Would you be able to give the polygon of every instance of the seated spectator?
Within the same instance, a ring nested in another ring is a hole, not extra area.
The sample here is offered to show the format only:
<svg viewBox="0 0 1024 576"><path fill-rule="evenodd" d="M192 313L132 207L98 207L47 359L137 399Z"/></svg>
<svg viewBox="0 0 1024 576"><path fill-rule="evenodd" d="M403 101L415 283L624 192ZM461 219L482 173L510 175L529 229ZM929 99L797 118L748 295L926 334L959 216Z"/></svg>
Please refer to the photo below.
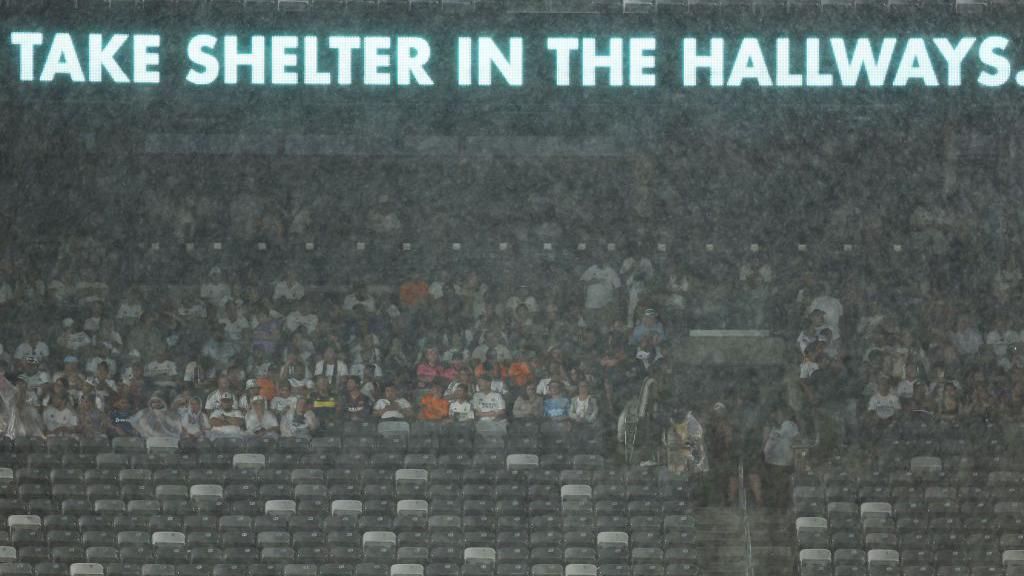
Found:
<svg viewBox="0 0 1024 576"><path fill-rule="evenodd" d="M476 418L481 421L489 421L504 420L506 413L506 407L504 399L501 394L491 390L491 380L484 378L479 378L477 381L478 388L472 399L472 403Z"/></svg>
<svg viewBox="0 0 1024 576"><path fill-rule="evenodd" d="M208 395L203 408L209 413L219 409L222 405L223 399L230 398L233 406L244 408L246 403L243 401L244 396L240 394L236 394L231 388L231 382L225 374L217 378L217 389Z"/></svg>
<svg viewBox="0 0 1024 576"><path fill-rule="evenodd" d="M364 311L371 314L376 312L376 302L373 296L369 294L365 283L358 282L353 285L353 292L345 296L342 306L344 310L351 312L358 306L361 306Z"/></svg>
<svg viewBox="0 0 1024 576"><path fill-rule="evenodd" d="M319 424L315 413L310 409L306 400L299 398L294 406L289 408L280 419L280 432L282 437L289 437L310 438L316 431Z"/></svg>
<svg viewBox="0 0 1024 576"><path fill-rule="evenodd" d="M242 412L235 407L233 398L230 396L225 396L221 398L220 406L209 415L210 430L208 436L211 440L221 438L240 438L244 436L245 417Z"/></svg>
<svg viewBox="0 0 1024 576"><path fill-rule="evenodd" d="M266 400L259 396L251 398L250 405L250 409L246 412L245 421L246 432L251 435L260 436L276 436L279 432L279 424L277 419L271 412L266 409Z"/></svg>
<svg viewBox="0 0 1024 576"><path fill-rule="evenodd" d="M881 377L876 384L876 391L870 398L868 403L867 412L871 419L868 425L876 425L889 422L896 417L900 412L901 406L899 396L892 390L890 378L885 377Z"/></svg>
<svg viewBox="0 0 1024 576"><path fill-rule="evenodd" d="M195 443L204 438L211 429L209 419L202 409L202 404L198 398L194 397L190 397L186 405L179 408L179 412L181 433L180 436L181 440L187 443Z"/></svg>
<svg viewBox="0 0 1024 576"><path fill-rule="evenodd" d="M450 401L454 399L459 386L464 385L468 388L473 380L471 369L467 366L462 366L457 370L453 379L449 381L445 390L444 397Z"/></svg>
<svg viewBox="0 0 1024 576"><path fill-rule="evenodd" d="M344 414L347 419L356 421L368 418L372 412L373 398L364 393L357 378L351 376L345 380L345 393L343 399L343 406Z"/></svg>
<svg viewBox="0 0 1024 576"><path fill-rule="evenodd" d="M993 422L997 419L999 412L999 407L994 395L990 384L984 380L984 374L979 371L981 380L973 382L972 387L972 394L969 402L964 408L964 413L970 416L974 422L983 424Z"/></svg>
<svg viewBox="0 0 1024 576"><path fill-rule="evenodd" d="M425 350L423 361L417 365L416 370L417 381L425 386L430 384L436 378L440 378L447 381L452 379L455 375L454 371L450 368L446 367L441 363L439 354L436 347L430 347Z"/></svg>
<svg viewBox="0 0 1024 576"><path fill-rule="evenodd" d="M334 347L329 346L324 351L323 358L316 363L313 373L314 377L323 376L327 378L329 383L332 387L340 386L343 380L349 373L349 367L338 356Z"/></svg>
<svg viewBox="0 0 1024 576"><path fill-rule="evenodd" d="M79 434L84 437L90 438L101 437L105 437L112 432L112 423L106 413L97 406L96 397L91 394L86 394L81 399L78 410Z"/></svg>
<svg viewBox="0 0 1024 576"><path fill-rule="evenodd" d="M593 424L597 422L598 412L598 403L596 398L590 395L589 391L589 387L586 382L582 382L578 387L577 394L570 402L569 417L575 424Z"/></svg>
<svg viewBox="0 0 1024 576"><path fill-rule="evenodd" d="M277 387L276 393L270 401L269 407L271 412L275 414L278 418L282 418L285 413L294 408L297 402L298 397L292 394L291 385L286 381L281 381Z"/></svg>
<svg viewBox="0 0 1024 576"><path fill-rule="evenodd" d="M70 408L66 394L62 394L53 396L43 412L42 418L45 425L47 435L53 436L68 435L72 435L78 433L78 419L77 414Z"/></svg>
<svg viewBox="0 0 1024 576"><path fill-rule="evenodd" d="M960 392L953 382L946 382L936 403L936 415L944 419L951 420L955 420L961 415L962 407L960 399Z"/></svg>
<svg viewBox="0 0 1024 576"><path fill-rule="evenodd" d="M279 374L280 380L286 380L290 382L293 388L308 388L319 378L328 379L322 375L318 378L311 379L309 377L310 372L298 352L291 350L287 354L285 362L282 366Z"/></svg>
<svg viewBox="0 0 1024 576"><path fill-rule="evenodd" d="M130 398L127 394L119 394L114 396L111 402L112 408L110 417L114 435L119 436L135 436L135 431L132 425L132 419L134 412L131 405Z"/></svg>
<svg viewBox="0 0 1024 576"><path fill-rule="evenodd" d="M181 433L181 419L179 414L168 409L164 399L154 394L150 399L147 407L141 410L131 417L130 421L135 432L144 438L161 437L171 437L178 438Z"/></svg>
<svg viewBox="0 0 1024 576"><path fill-rule="evenodd" d="M385 394L384 398L379 399L374 405L374 416L382 420L404 420L411 419L414 415L411 404L403 398L399 397L397 388L393 385L387 385L384 390Z"/></svg>
<svg viewBox="0 0 1024 576"><path fill-rule="evenodd" d="M310 397L312 404L312 410L319 422L328 425L337 421L341 414L342 410L342 406L334 389L330 387L326 377L321 376L316 379L314 388Z"/></svg>
<svg viewBox="0 0 1024 576"><path fill-rule="evenodd" d="M452 421L457 423L474 421L475 416L473 407L468 398L468 390L465 385L461 385L456 388L454 399L449 404L449 416Z"/></svg>
<svg viewBox="0 0 1024 576"><path fill-rule="evenodd" d="M543 399L537 392L536 388L532 386L527 386L524 393L517 397L513 406L513 418L518 419L539 419L544 413Z"/></svg>
<svg viewBox="0 0 1024 576"><path fill-rule="evenodd" d="M570 400L562 395L562 386L560 382L552 381L548 387L548 396L544 401L544 416L555 421L566 421L569 417Z"/></svg>
<svg viewBox="0 0 1024 576"><path fill-rule="evenodd" d="M275 283L272 299L276 301L295 302L301 300L305 294L304 286L298 280L297 275L294 270L289 270L286 275L286 278Z"/></svg>
<svg viewBox="0 0 1024 576"><path fill-rule="evenodd" d="M33 359L38 363L46 362L49 358L50 354L50 348L45 342L41 340L38 330L32 330L27 333L25 341L18 345L14 352L14 359L20 362L23 362L29 359ZM21 368L24 369L24 364Z"/></svg>
<svg viewBox="0 0 1024 576"><path fill-rule="evenodd" d="M152 361L146 365L144 374L147 381L161 389L167 390L174 389L177 385L178 375L177 366L170 356L170 352L166 347L161 350L157 359Z"/></svg>
<svg viewBox="0 0 1024 576"><path fill-rule="evenodd" d="M267 375L257 377L247 380L245 388L248 394L254 394L268 402L272 401L277 395L277 386L273 378ZM288 380L282 380L284 383Z"/></svg>
<svg viewBox="0 0 1024 576"><path fill-rule="evenodd" d="M655 310L650 308L645 310L641 319L634 328L629 341L630 346L645 347L657 347L664 343L666 339L664 327L658 318Z"/></svg>
<svg viewBox="0 0 1024 576"><path fill-rule="evenodd" d="M420 398L420 411L419 418L424 421L435 422L440 422L449 419L449 401L443 397L443 387L440 381L436 379L431 385L429 391Z"/></svg>
<svg viewBox="0 0 1024 576"><path fill-rule="evenodd" d="M911 362L906 364L904 372L905 376L900 381L896 388L896 394L902 399L908 399L914 396L914 391L919 381L918 375L919 369L916 363Z"/></svg>

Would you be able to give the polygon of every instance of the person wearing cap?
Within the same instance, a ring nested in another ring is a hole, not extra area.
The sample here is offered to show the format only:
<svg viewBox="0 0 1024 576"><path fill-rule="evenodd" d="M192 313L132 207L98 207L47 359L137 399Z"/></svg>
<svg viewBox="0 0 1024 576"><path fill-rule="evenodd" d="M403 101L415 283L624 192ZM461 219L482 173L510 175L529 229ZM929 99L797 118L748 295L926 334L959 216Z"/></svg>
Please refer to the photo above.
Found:
<svg viewBox="0 0 1024 576"><path fill-rule="evenodd" d="M239 405L238 396L231 389L231 383L226 375L222 375L217 378L217 389L208 396L205 403L204 408L208 413L212 413L221 407L221 402L223 398L231 398L233 407Z"/></svg>
<svg viewBox="0 0 1024 576"><path fill-rule="evenodd" d="M239 438L244 436L245 417L241 411L234 407L234 400L232 396L222 396L219 407L210 414L209 421L211 428L208 436L212 439L221 438Z"/></svg>

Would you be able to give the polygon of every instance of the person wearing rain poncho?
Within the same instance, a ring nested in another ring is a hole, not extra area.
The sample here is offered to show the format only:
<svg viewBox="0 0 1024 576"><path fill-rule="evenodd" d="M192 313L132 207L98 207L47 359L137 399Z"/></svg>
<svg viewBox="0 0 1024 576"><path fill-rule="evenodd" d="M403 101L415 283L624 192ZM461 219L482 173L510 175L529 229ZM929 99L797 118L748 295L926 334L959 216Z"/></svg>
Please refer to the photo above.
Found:
<svg viewBox="0 0 1024 576"><path fill-rule="evenodd" d="M703 427L691 411L681 411L677 414L686 414L682 417L673 416L664 437L667 466L671 474L684 475L707 472L709 468L704 443L704 431Z"/></svg>
<svg viewBox="0 0 1024 576"><path fill-rule="evenodd" d="M137 433L144 438L165 437L179 438L181 428L180 415L168 409L165 401L159 395L154 395L149 400L148 407L139 411L129 419L132 426Z"/></svg>
<svg viewBox="0 0 1024 576"><path fill-rule="evenodd" d="M32 437L45 438L45 428L40 414L35 405L37 401L35 396L23 379L16 379L14 386L4 378L0 383L0 399L3 403L3 421L4 436L9 439Z"/></svg>

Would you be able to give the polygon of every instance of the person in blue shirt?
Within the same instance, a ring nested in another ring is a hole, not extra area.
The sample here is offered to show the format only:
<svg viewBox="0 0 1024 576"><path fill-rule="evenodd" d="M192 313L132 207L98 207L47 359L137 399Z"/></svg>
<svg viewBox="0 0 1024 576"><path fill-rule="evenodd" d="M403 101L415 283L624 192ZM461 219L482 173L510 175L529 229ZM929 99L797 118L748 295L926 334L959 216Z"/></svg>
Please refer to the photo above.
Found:
<svg viewBox="0 0 1024 576"><path fill-rule="evenodd" d="M569 416L570 400L562 395L561 382L552 381L548 387L548 396L544 401L544 413L545 417L558 421L568 420Z"/></svg>

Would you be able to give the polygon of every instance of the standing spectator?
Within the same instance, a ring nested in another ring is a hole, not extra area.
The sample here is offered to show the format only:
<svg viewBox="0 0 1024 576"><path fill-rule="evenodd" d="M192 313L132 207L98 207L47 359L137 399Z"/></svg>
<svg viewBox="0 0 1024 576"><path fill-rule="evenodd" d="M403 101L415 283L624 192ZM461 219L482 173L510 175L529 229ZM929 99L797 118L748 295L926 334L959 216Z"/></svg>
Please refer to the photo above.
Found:
<svg viewBox="0 0 1024 576"><path fill-rule="evenodd" d="M593 329L602 330L610 326L616 315L616 304L618 297L618 290L621 286L621 280L615 270L606 263L591 265L581 276L581 280L584 284L584 310L587 323Z"/></svg>
<svg viewBox="0 0 1024 576"><path fill-rule="evenodd" d="M763 484L766 505L776 507L785 507L790 491L790 486L794 465L793 441L799 436L799 430L794 420L788 413L788 408L779 404L773 410L764 431L763 460L759 481Z"/></svg>

